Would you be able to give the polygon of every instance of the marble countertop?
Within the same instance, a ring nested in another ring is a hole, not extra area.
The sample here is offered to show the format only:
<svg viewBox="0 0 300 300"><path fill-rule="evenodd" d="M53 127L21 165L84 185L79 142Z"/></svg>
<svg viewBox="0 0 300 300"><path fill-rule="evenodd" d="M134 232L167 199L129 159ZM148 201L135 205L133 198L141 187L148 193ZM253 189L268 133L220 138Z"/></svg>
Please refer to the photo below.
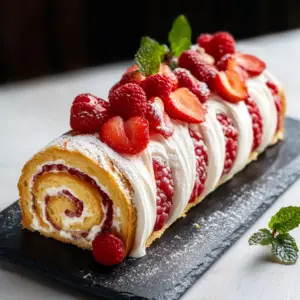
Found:
<svg viewBox="0 0 300 300"><path fill-rule="evenodd" d="M124 69L130 63L122 63L74 72L58 76L0 86L0 192L1 196L0 211L16 200L18 196L16 185L22 167L26 160L51 140L69 129L68 119L69 109L72 101L77 94L84 92L89 92L103 97L107 96L108 89L120 76ZM213 266L212 266L182 298L184 300L220 300L225 299L242 300L289 300L300 299L300 262L292 266L285 266L274 263L270 260L269 249L262 247L249 247L247 241L252 232L266 225L271 216L282 206L299 205L300 201L300 184L298 180ZM288 102L287 115L300 119L300 101L298 91L300 80L300 61L299 57L300 47L300 29L288 32L271 35L239 42L239 48L244 51L258 55L267 62L269 68L284 85ZM45 279L22 268L0 262L0 299L42 299L46 300L55 299L94 299L61 284ZM300 230L296 229L294 233L295 238L300 240Z"/></svg>

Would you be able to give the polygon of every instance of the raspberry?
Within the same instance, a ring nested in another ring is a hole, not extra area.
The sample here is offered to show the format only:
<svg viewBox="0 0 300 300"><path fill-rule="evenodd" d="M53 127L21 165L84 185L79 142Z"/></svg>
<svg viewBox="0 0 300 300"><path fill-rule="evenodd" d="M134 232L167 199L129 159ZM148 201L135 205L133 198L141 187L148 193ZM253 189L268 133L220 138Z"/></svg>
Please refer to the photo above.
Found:
<svg viewBox="0 0 300 300"><path fill-rule="evenodd" d="M187 88L198 97L199 101L202 103L206 102L210 94L210 90L208 89L207 84L196 79L187 69L181 68L177 68L173 71L176 76L178 80L178 87L185 87Z"/></svg>
<svg viewBox="0 0 300 300"><path fill-rule="evenodd" d="M184 51L179 58L178 63L178 65L182 68L188 69L197 79L208 84L209 87L211 87L212 79L216 76L217 72L217 71L216 67L206 62L203 57L199 52L192 50L187 50L189 51Z"/></svg>
<svg viewBox="0 0 300 300"><path fill-rule="evenodd" d="M234 163L237 156L238 140L238 136L239 134L237 130L231 120L228 116L222 113L218 113L220 114L217 114L217 119L221 125L225 139L225 160L223 172L223 175L228 174L231 169Z"/></svg>
<svg viewBox="0 0 300 300"><path fill-rule="evenodd" d="M174 184L171 171L169 167L163 159L159 158L153 158L153 167L156 184L157 192L156 204L157 206L157 213L156 222L154 227L154 231L160 230L164 225L168 219L172 206L172 198L174 194Z"/></svg>
<svg viewBox="0 0 300 300"><path fill-rule="evenodd" d="M109 93L108 98L110 99L112 95L115 90L122 86L121 82L120 81L116 83L111 87L111 90L110 88Z"/></svg>
<svg viewBox="0 0 300 300"><path fill-rule="evenodd" d="M249 113L252 120L253 136L253 140L252 151L256 150L257 148L260 144L262 139L263 127L263 122L261 114L258 107L255 102L251 97L249 97L245 99L245 103L247 107Z"/></svg>
<svg viewBox="0 0 300 300"><path fill-rule="evenodd" d="M276 131L277 131L281 128L282 118L282 101L279 89L277 86L277 85L270 81L269 81L266 83L272 94L274 99L277 113L277 126Z"/></svg>
<svg viewBox="0 0 300 300"><path fill-rule="evenodd" d="M147 117L149 124L150 130L154 133L158 133L162 135L166 138L167 138L173 135L174 129L173 123L171 122L170 118L164 111L164 105L161 99L157 97L150 99L150 103L148 108Z"/></svg>
<svg viewBox="0 0 300 300"><path fill-rule="evenodd" d="M101 264L106 266L110 266L115 265L120 263L124 260L125 254L125 248L123 243L121 239L112 233L106 231L96 236L92 243L92 248L93 248L92 252L94 257L97 262Z"/></svg>
<svg viewBox="0 0 300 300"><path fill-rule="evenodd" d="M141 117L133 117L129 119L125 122L119 115L108 120L101 128L100 132L101 140L114 150L119 153L128 154L134 155L140 152L146 148L149 142L149 126L148 122L145 118Z"/></svg>
<svg viewBox="0 0 300 300"><path fill-rule="evenodd" d="M200 133L192 130L190 128L189 133L192 139L194 145L194 149L196 157L196 178L195 183L189 202L190 203L194 202L198 196L200 196L204 189L207 176L207 171L208 159L207 148L204 143L203 139Z"/></svg>
<svg viewBox="0 0 300 300"><path fill-rule="evenodd" d="M141 86L144 90L145 91L148 98L154 97L158 97L162 98L169 95L171 92L173 88L173 83L169 76L165 74L158 73L158 74L153 75L146 78L141 84Z"/></svg>
<svg viewBox="0 0 300 300"><path fill-rule="evenodd" d="M90 94L79 94L74 100L71 108L70 117L70 125L73 130L78 131L84 133L90 133L98 131L103 123L108 119L110 115L109 108L109 103L102 99L96 97Z"/></svg>
<svg viewBox="0 0 300 300"><path fill-rule="evenodd" d="M209 34L202 34L198 37L197 42L197 43L200 47L204 48L207 53L208 53L212 52L210 50L211 41L213 37L213 35Z"/></svg>
<svg viewBox="0 0 300 300"><path fill-rule="evenodd" d="M147 110L147 104L148 104L146 95L143 89L139 85L132 83L128 83L118 88L111 94L109 99L112 111L117 115L119 115L126 119L136 116L144 116Z"/></svg>
<svg viewBox="0 0 300 300"><path fill-rule="evenodd" d="M207 50L208 54L212 55L217 61L223 56L226 54L231 53L229 54L235 53L236 49L235 42L234 38L227 32L218 32L214 34L209 46Z"/></svg>

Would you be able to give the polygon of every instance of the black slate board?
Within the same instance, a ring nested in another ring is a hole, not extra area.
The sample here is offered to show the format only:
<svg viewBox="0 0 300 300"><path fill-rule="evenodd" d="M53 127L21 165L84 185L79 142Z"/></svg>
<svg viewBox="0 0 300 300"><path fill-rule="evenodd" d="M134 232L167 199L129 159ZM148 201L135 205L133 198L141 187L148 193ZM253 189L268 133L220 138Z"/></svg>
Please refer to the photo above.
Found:
<svg viewBox="0 0 300 300"><path fill-rule="evenodd" d="M20 210L16 202L0 214L0 259L14 263L24 265L37 272L95 295L104 296L110 299L164 299L173 300L178 298L231 246L300 175L300 122L289 118L286 121L286 141L268 149L257 161L252 163L232 180L219 188L200 204L189 212L186 218L178 221L157 241L148 249L147 256L137 260L128 259L115 268L105 268L95 263L90 252L79 249L73 246L60 243L25 230L21 230L20 219ZM194 224L201 224L200 229Z"/></svg>

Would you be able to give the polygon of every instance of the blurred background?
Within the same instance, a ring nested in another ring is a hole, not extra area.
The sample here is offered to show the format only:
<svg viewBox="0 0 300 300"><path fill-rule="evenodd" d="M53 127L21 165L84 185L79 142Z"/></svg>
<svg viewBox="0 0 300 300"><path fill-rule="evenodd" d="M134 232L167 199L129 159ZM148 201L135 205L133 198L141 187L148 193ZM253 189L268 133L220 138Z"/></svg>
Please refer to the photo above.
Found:
<svg viewBox="0 0 300 300"><path fill-rule="evenodd" d="M192 26L194 39L202 32L213 32L220 29L230 31L238 39L243 39L269 33L283 31L300 26L300 0L259 0L243 1L239 0L175 1L160 1L154 0L138 1L43 0L0 0L0 84L64 72L107 63L132 59L139 45L140 36L148 35L162 42L166 42L168 32L175 17L182 13L187 16Z"/></svg>

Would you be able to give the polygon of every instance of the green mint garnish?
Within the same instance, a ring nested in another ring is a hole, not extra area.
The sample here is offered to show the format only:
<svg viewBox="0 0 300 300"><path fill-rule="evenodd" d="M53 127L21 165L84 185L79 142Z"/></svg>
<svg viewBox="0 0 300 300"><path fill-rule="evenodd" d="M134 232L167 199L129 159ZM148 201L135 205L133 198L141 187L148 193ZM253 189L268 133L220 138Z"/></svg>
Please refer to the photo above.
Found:
<svg viewBox="0 0 300 300"><path fill-rule="evenodd" d="M152 39L148 37L143 37L141 41L141 44L135 56L135 61L137 65L138 65L141 72L144 76L149 76L158 73L158 72L160 68L160 64L164 56L169 50L167 46L165 45L160 45L159 43Z"/></svg>
<svg viewBox="0 0 300 300"><path fill-rule="evenodd" d="M268 225L271 230L275 230L279 233L285 233L299 226L300 222L300 207L290 206L289 207L285 207L280 209L271 219Z"/></svg>
<svg viewBox="0 0 300 300"><path fill-rule="evenodd" d="M264 229L260 229L259 231L255 233L250 237L248 241L249 245L257 245L259 244L264 246L267 245L271 244L273 240L272 234L270 230L265 228Z"/></svg>
<svg viewBox="0 0 300 300"><path fill-rule="evenodd" d="M298 248L294 238L289 234L287 233L283 233L285 234L278 234L276 238L272 241L272 252L275 257L281 262L287 264L293 264L297 261L299 248L298 250Z"/></svg>
<svg viewBox="0 0 300 300"><path fill-rule="evenodd" d="M299 250L295 241L295 240L288 232L300 225L300 207L291 206L280 209L271 219L268 225L270 230L265 228L261 229L250 237L248 241L249 245L271 245L273 254L279 262L286 264L294 264L298 258L298 254Z"/></svg>
<svg viewBox="0 0 300 300"><path fill-rule="evenodd" d="M191 39L192 33L190 25L188 21L184 15L180 15L174 22L171 30L168 37L171 49L172 55L176 57L180 56L182 52L190 48L191 44Z"/></svg>

